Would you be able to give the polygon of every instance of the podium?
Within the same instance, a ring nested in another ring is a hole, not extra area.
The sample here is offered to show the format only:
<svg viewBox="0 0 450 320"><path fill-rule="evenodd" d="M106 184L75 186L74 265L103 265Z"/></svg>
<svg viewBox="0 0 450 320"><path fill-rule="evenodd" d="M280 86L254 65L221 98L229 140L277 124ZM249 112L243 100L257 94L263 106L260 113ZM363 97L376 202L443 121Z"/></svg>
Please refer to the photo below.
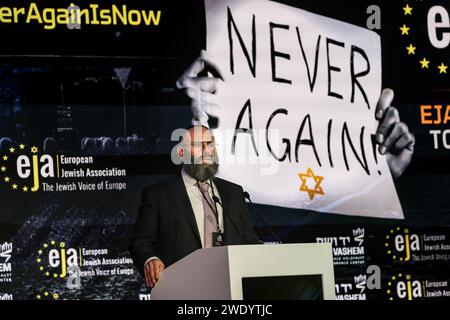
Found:
<svg viewBox="0 0 450 320"><path fill-rule="evenodd" d="M151 300L240 300L247 299L251 300L294 299L307 300L314 299L335 300L335 290L332 248L330 243L306 243L304 244L244 245L229 246L200 249L194 252L173 264L162 272L159 280L151 292Z"/></svg>

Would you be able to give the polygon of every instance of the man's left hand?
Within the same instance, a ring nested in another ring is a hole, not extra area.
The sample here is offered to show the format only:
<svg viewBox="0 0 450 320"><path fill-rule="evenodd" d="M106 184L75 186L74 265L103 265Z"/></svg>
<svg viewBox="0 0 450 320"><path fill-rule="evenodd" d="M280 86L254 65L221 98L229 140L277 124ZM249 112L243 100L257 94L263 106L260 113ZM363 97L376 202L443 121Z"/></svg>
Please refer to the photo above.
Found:
<svg viewBox="0 0 450 320"><path fill-rule="evenodd" d="M375 116L379 123L376 134L376 141L379 145L379 153L387 155L387 162L393 177L396 178L400 176L406 169L410 162L414 151L415 137L409 130L407 125L400 121L398 110L391 105L394 97L394 93L392 89L383 89L377 105Z"/></svg>

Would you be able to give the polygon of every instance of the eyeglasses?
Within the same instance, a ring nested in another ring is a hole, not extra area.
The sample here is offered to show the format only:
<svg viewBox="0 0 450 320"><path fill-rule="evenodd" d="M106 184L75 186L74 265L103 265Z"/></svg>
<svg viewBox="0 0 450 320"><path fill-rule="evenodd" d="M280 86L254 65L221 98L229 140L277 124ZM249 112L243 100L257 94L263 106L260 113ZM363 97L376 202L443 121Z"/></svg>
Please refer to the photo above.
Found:
<svg viewBox="0 0 450 320"><path fill-rule="evenodd" d="M205 141L201 142L197 142L191 143L191 146L197 149L206 149L207 147L211 149L215 148L218 145L214 142L216 141Z"/></svg>

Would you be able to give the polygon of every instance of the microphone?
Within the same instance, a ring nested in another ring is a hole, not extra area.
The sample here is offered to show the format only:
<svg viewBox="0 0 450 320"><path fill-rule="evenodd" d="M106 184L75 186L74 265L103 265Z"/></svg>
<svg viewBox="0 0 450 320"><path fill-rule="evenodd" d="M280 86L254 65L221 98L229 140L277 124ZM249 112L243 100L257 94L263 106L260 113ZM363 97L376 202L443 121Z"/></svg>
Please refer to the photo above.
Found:
<svg viewBox="0 0 450 320"><path fill-rule="evenodd" d="M269 226L265 220L260 214L256 208L254 208L254 210L255 213L264 224L265 226L269 231L270 232L277 242L281 244L282 242L279 238L273 231L271 227L269 227ZM244 191L243 195L250 203L253 207L255 206L254 205L250 198L250 196L248 192Z"/></svg>
<svg viewBox="0 0 450 320"><path fill-rule="evenodd" d="M235 224L233 220L228 212L224 207L217 196L215 195L213 195L212 198L214 202L219 204L222 207L223 211L227 216L243 241L243 243L246 243L246 241L242 234Z"/></svg>

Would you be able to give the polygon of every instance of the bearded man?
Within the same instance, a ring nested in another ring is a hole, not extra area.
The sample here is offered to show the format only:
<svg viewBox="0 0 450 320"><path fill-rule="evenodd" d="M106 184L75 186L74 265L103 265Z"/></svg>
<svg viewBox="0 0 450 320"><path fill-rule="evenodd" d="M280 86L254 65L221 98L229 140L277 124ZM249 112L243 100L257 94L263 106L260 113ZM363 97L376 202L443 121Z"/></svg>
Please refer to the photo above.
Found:
<svg viewBox="0 0 450 320"><path fill-rule="evenodd" d="M140 208L129 250L135 265L140 273L144 278L148 287L152 288L158 280L163 269L198 249L226 245L259 244L260 240L249 220L247 208L242 187L236 184L215 177L219 166L213 133L206 127L199 125L187 129L177 147L177 154L182 163L182 169L180 174L169 180L143 189Z"/></svg>

